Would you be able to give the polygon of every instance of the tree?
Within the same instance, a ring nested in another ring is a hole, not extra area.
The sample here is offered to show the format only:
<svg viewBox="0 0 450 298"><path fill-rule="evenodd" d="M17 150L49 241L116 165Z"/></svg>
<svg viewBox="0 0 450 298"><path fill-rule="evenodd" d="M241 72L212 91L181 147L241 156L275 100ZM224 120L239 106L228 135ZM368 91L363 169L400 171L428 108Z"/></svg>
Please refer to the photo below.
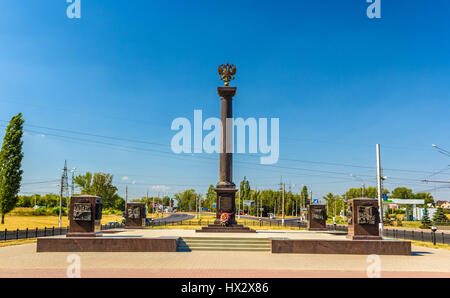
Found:
<svg viewBox="0 0 450 298"><path fill-rule="evenodd" d="M308 190L307 186L303 186L301 193L301 197L303 202L302 206L306 208L306 205L307 207L310 203L310 200L308 194Z"/></svg>
<svg viewBox="0 0 450 298"><path fill-rule="evenodd" d="M393 221L390 214L388 213L390 212L385 212L383 221L384 225L388 226L392 226L393 225Z"/></svg>
<svg viewBox="0 0 450 298"><path fill-rule="evenodd" d="M431 226L431 221L428 214L428 210L426 206L424 209L424 213L421 221L421 225L420 228L423 229L429 229Z"/></svg>
<svg viewBox="0 0 450 298"><path fill-rule="evenodd" d="M108 208L114 208L121 205L121 202L115 202L121 199L116 193L118 188L112 184L113 176L114 175L102 173L94 173L94 175L88 172L83 175L79 175L75 177L74 181L81 189L81 193L84 194L98 196L102 198L103 207Z"/></svg>
<svg viewBox="0 0 450 298"><path fill-rule="evenodd" d="M414 196L415 199L423 199L425 204L426 205L430 204L434 204L434 199L430 193L416 193Z"/></svg>
<svg viewBox="0 0 450 298"><path fill-rule="evenodd" d="M248 179L247 181L246 179L244 185L244 189L243 196L244 200L250 200L251 190L249 183Z"/></svg>
<svg viewBox="0 0 450 298"><path fill-rule="evenodd" d="M358 188L351 188L344 194L345 196L348 200L362 197L362 187ZM377 188L373 186L368 186L370 187L366 187L364 193L365 197L370 198L377 198L378 194L378 192ZM383 188L382 193L385 194L389 193L389 191Z"/></svg>
<svg viewBox="0 0 450 298"><path fill-rule="evenodd" d="M403 199L414 199L414 194L413 194L411 189L404 187L396 187L392 192L390 197L394 198Z"/></svg>
<svg viewBox="0 0 450 298"><path fill-rule="evenodd" d="M216 203L217 199L217 194L213 185L211 184L208 189L207 193L206 194L206 200L204 201L204 205L208 208L213 208L213 204Z"/></svg>
<svg viewBox="0 0 450 298"><path fill-rule="evenodd" d="M23 143L22 139L23 133L23 126L24 120L21 113L20 113L11 119L7 127L0 153L0 202L1 224L4 224L4 219L5 215L14 209L18 200L18 194L21 184L23 171L21 169L21 165L23 157L22 147Z"/></svg>
<svg viewBox="0 0 450 298"><path fill-rule="evenodd" d="M433 217L433 222L434 224L447 223L449 222L449 220L445 214L443 209L442 207L438 207Z"/></svg>
<svg viewBox="0 0 450 298"><path fill-rule="evenodd" d="M195 211L196 204L196 200L201 197L200 195L196 193L194 189L191 189L180 192L174 195L175 198L178 202L178 210L183 211Z"/></svg>
<svg viewBox="0 0 450 298"><path fill-rule="evenodd" d="M332 193L328 193L327 195L322 198L326 200L327 212L329 216L335 216L333 215L339 216L344 204L342 199L339 195L335 195Z"/></svg>

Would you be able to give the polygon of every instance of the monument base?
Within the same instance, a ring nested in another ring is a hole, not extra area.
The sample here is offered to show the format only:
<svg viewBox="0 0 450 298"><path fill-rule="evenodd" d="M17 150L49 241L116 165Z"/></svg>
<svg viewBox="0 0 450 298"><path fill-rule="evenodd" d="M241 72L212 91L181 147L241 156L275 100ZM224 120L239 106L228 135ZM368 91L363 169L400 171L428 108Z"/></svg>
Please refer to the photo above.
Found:
<svg viewBox="0 0 450 298"><path fill-rule="evenodd" d="M138 237L95 237L65 238L63 237L55 238L37 238L37 253L44 252L176 252L177 248L177 241L178 237L140 238Z"/></svg>
<svg viewBox="0 0 450 298"><path fill-rule="evenodd" d="M309 239L301 240L279 239L272 239L272 253L285 253L308 254L348 254L369 255L373 254L382 255L411 255L411 241L381 240L316 240Z"/></svg>
<svg viewBox="0 0 450 298"><path fill-rule="evenodd" d="M79 233L70 232L66 234L66 237L71 238L84 238L97 237L98 235L98 234L94 232L90 233L81 232Z"/></svg>
<svg viewBox="0 0 450 298"><path fill-rule="evenodd" d="M242 225L238 224L233 224L226 226L225 226L218 224L211 224L206 227L202 227L202 229L198 230L196 230L196 232L217 233L256 233L256 231Z"/></svg>
<svg viewBox="0 0 450 298"><path fill-rule="evenodd" d="M350 240L382 240L382 237L380 236L361 235L360 235L347 235L346 238Z"/></svg>

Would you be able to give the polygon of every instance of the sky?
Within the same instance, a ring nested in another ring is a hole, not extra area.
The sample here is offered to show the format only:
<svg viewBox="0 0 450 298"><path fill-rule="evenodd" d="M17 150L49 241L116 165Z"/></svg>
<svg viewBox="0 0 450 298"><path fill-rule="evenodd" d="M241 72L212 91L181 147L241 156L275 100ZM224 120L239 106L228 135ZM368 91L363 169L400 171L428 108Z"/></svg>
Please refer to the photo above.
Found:
<svg viewBox="0 0 450 298"><path fill-rule="evenodd" d="M66 11L69 4L64 0L0 0L0 138L12 116L23 112L25 124L22 194L57 192L64 161L79 175L88 171L112 173L120 195L124 197L126 185L131 199L149 195L170 195L192 187L204 195L209 185L218 183L218 154L174 154L169 144L176 131L171 130L171 122L180 116L193 120L194 110L202 110L204 118L220 116L220 103L216 88L223 85L217 73L218 65L228 62L237 65L237 75L231 85L238 88L233 103L234 117L280 118L279 161L273 165L260 165L258 154L234 154L233 180L237 184L246 176L252 188L277 189L281 180L295 193L304 185L312 190L314 199L331 192L341 194L351 187L376 186L376 144L380 144L383 175L388 176L383 186L390 190L402 186L431 193L438 200L450 200L449 183L423 183L422 179L448 181L450 176L450 158L433 148L432 143L450 151L450 56L450 3L446 0L381 0L381 19L369 19L365 13L369 4L364 0L223 1L209 0L178 1L172 0L95 1L81 0L81 19L68 19Z"/></svg>

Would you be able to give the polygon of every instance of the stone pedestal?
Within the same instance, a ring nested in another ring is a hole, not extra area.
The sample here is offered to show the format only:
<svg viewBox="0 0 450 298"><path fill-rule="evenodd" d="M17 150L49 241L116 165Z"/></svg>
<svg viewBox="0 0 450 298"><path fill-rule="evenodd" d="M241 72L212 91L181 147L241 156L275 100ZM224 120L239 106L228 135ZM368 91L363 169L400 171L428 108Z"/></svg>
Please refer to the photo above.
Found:
<svg viewBox="0 0 450 298"><path fill-rule="evenodd" d="M307 220L307 230L310 231L327 231L326 222L327 218L326 207L325 205L314 204L316 205L309 205L308 207Z"/></svg>
<svg viewBox="0 0 450 298"><path fill-rule="evenodd" d="M233 225L237 224L235 214L236 213L235 196L237 189L233 188L214 188L217 194L216 209L216 219L214 224L220 224L220 215L225 212L230 214L229 222L228 220L229 225Z"/></svg>
<svg viewBox="0 0 450 298"><path fill-rule="evenodd" d="M145 204L136 202L126 203L125 214L124 212L125 218L125 228L128 229L141 229L145 227L146 211Z"/></svg>
<svg viewBox="0 0 450 298"><path fill-rule="evenodd" d="M353 240L381 240L382 238L379 234L379 225L380 221L378 205L378 201L376 199L359 198L353 199L348 202L347 216L348 218L348 233L347 238Z"/></svg>
<svg viewBox="0 0 450 298"><path fill-rule="evenodd" d="M94 196L85 195L81 196L72 197L70 202L68 219L69 217L69 230L66 237L93 237L100 236L100 223L102 215L102 203L101 198Z"/></svg>

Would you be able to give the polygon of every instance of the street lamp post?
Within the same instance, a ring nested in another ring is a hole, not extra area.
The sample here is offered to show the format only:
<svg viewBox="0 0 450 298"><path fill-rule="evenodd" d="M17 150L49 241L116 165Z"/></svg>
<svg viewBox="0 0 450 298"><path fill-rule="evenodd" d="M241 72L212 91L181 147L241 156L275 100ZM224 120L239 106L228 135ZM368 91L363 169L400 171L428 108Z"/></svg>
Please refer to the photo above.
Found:
<svg viewBox="0 0 450 298"><path fill-rule="evenodd" d="M436 149L437 150L442 154L446 155L446 156L450 157L450 151L449 151L438 146L434 144L432 144L432 147Z"/></svg>
<svg viewBox="0 0 450 298"><path fill-rule="evenodd" d="M433 225L431 228L432 234L433 245L436 245L436 235L437 227Z"/></svg>

